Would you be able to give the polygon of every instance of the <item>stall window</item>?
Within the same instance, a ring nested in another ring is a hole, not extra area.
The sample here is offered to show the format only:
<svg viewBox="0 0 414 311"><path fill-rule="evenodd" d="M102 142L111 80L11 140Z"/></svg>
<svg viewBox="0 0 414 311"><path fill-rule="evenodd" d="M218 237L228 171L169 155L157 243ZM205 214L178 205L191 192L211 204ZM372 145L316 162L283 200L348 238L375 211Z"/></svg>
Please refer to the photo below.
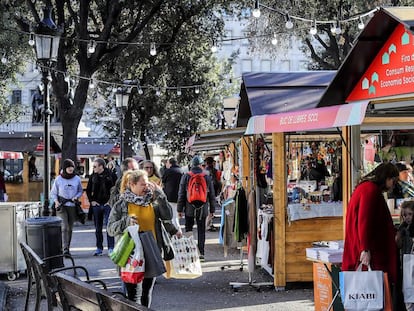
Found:
<svg viewBox="0 0 414 311"><path fill-rule="evenodd" d="M270 72L271 70L271 60L261 60L261 71L266 72Z"/></svg>
<svg viewBox="0 0 414 311"><path fill-rule="evenodd" d="M19 183L23 182L23 160L21 159L4 159L3 162L4 174L4 178L6 182Z"/></svg>

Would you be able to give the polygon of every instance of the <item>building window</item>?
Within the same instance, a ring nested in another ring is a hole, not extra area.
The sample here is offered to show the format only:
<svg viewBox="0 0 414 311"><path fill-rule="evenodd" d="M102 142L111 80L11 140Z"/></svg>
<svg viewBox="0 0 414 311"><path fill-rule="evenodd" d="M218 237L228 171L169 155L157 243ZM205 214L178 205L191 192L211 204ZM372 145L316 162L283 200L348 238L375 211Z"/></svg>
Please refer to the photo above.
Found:
<svg viewBox="0 0 414 311"><path fill-rule="evenodd" d="M243 61L242 59L241 67L241 71L244 72L251 72L252 70L252 60L250 59L244 59Z"/></svg>
<svg viewBox="0 0 414 311"><path fill-rule="evenodd" d="M241 44L245 46L249 45L249 41L250 33L249 31L243 31L243 39L241 40Z"/></svg>
<svg viewBox="0 0 414 311"><path fill-rule="evenodd" d="M288 60L283 60L282 62L281 60L280 67L281 71L290 71L290 61Z"/></svg>
<svg viewBox="0 0 414 311"><path fill-rule="evenodd" d="M266 72L270 72L271 70L271 61L269 60L261 60L261 71Z"/></svg>
<svg viewBox="0 0 414 311"><path fill-rule="evenodd" d="M22 91L20 90L13 90L12 93L12 105L21 105L22 95Z"/></svg>

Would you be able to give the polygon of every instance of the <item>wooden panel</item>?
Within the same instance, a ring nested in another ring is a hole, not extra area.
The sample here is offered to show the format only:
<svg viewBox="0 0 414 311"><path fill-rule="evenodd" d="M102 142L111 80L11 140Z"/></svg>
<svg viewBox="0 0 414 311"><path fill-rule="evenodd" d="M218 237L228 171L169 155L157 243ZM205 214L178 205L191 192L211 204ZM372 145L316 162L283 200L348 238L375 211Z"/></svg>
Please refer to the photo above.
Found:
<svg viewBox="0 0 414 311"><path fill-rule="evenodd" d="M249 149L249 145L251 141L250 137L243 137L241 141L242 162L242 174L243 174L241 182L242 182L244 189L251 189L252 185L252 182L250 178L250 174L251 170L250 165L250 159L251 155Z"/></svg>
<svg viewBox="0 0 414 311"><path fill-rule="evenodd" d="M288 274L286 280L286 282L309 282L313 281L313 275L312 271L308 273L296 273Z"/></svg>
<svg viewBox="0 0 414 311"><path fill-rule="evenodd" d="M311 231L315 231L315 229L323 231L334 231L341 230L342 232L343 225L342 221L342 217L332 217L328 218L315 218L295 221L290 223L286 223L286 232L297 233L305 233Z"/></svg>
<svg viewBox="0 0 414 311"><path fill-rule="evenodd" d="M286 173L285 144L285 137L284 133L272 133L273 174L274 178L273 183L273 195L274 217L275 238L274 275L274 285L277 287L286 287L285 255L286 227L287 186L286 183L287 178Z"/></svg>

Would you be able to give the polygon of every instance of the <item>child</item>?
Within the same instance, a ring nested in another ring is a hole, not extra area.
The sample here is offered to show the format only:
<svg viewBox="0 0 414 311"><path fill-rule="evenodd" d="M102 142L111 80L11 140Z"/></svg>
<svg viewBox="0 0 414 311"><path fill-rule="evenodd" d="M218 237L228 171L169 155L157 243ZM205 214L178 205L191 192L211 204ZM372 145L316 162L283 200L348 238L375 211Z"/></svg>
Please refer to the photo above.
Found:
<svg viewBox="0 0 414 311"><path fill-rule="evenodd" d="M404 201L401 206L401 224L398 229L396 241L398 246L401 250L401 257L404 254L411 254L413 250L414 224L413 226L414 204L414 200ZM414 303L406 303L406 311L414 311Z"/></svg>

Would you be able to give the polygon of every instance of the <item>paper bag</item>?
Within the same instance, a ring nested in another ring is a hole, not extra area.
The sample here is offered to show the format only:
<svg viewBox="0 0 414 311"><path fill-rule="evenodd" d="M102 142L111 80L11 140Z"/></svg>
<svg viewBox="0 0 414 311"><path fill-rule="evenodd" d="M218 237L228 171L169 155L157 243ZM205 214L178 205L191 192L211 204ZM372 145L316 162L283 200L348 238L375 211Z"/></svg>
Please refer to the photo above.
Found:
<svg viewBox="0 0 414 311"><path fill-rule="evenodd" d="M169 263L171 270L169 274L170 278L183 279L193 279L202 276L202 272L197 245L192 237L184 237L178 238L174 235L172 238L173 247L174 247L175 256Z"/></svg>
<svg viewBox="0 0 414 311"><path fill-rule="evenodd" d="M403 286L404 302L407 303L414 303L414 254L404 254L403 257Z"/></svg>

